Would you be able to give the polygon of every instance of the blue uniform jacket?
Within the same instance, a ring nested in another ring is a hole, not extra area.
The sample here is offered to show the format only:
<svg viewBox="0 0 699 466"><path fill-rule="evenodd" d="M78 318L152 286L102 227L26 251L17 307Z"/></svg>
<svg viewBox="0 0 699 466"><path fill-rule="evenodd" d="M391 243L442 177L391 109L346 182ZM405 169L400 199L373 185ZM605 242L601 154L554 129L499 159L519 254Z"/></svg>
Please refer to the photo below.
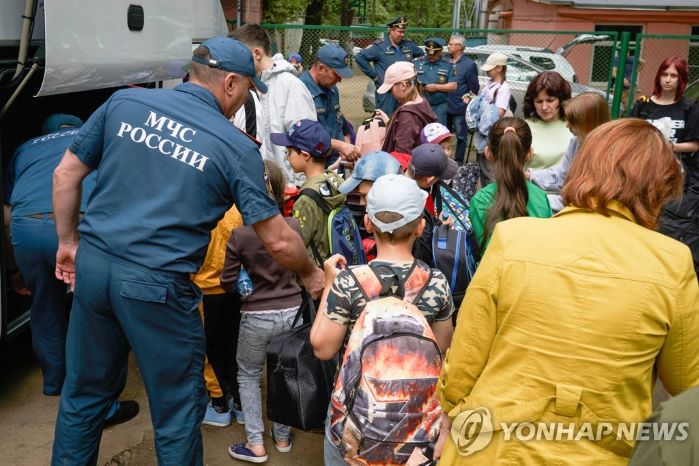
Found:
<svg viewBox="0 0 699 466"><path fill-rule="evenodd" d="M78 133L78 129L64 129L59 131L34 138L24 143L16 150L5 171L4 194L5 203L11 205L13 217L52 212L52 188L53 172L60 162L66 150L72 143L74 136ZM95 185L96 173L92 173L83 180L80 211L85 211L88 199Z"/></svg>
<svg viewBox="0 0 699 466"><path fill-rule="evenodd" d="M387 68L392 64L399 61L412 61L416 58L423 56L424 52L415 42L408 40L403 40L397 48L392 46L389 38L386 37L382 40L378 40L373 43L367 48L361 51L355 58L356 62L365 75L376 81L377 87L383 83L384 75Z"/></svg>
<svg viewBox="0 0 699 466"><path fill-rule="evenodd" d="M127 89L116 92L90 118L75 137L71 149L84 164L100 171L87 212L80 225L81 241L101 251L151 269L169 272L190 273L197 271L206 253L211 231L234 202L237 206L246 224L252 224L279 214L278 206L266 193L261 155L256 144L227 120L214 97L207 89L192 83L184 83L173 89Z"/></svg>
<svg viewBox="0 0 699 466"><path fill-rule="evenodd" d="M340 100L338 88L335 84L330 88L324 88L318 85L311 76L310 71L307 70L298 77L309 90L313 98L318 120L326 129L333 139L344 140L342 115L340 111Z"/></svg>
<svg viewBox="0 0 699 466"><path fill-rule="evenodd" d="M462 96L471 91L476 96L479 91L478 68L474 61L463 54L456 63L451 61L455 71L457 84L457 89L449 94L447 99L448 105L448 114L458 114L463 115L466 110L466 104L463 103Z"/></svg>
<svg viewBox="0 0 699 466"><path fill-rule="evenodd" d="M457 81L453 71L452 63L449 63L442 58L436 62L432 63L424 57L416 62L417 79L422 85L433 84L444 84ZM441 105L447 102L447 92L423 92L431 106Z"/></svg>

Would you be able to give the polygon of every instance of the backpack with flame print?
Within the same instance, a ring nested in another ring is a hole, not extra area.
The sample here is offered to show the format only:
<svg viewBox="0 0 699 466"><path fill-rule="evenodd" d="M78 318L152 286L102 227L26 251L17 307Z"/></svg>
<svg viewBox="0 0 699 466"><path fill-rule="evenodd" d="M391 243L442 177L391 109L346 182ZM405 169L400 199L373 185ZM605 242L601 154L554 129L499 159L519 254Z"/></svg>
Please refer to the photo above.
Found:
<svg viewBox="0 0 699 466"><path fill-rule="evenodd" d="M371 265L354 267L349 270L356 280L367 301L366 306L354 326L342 359L337 380L331 398L330 411L332 441L351 465L404 465L416 447L425 452L439 433L441 410L436 391L442 364L442 357L429 324L415 304L431 280L432 270L425 264L417 259L404 282L388 265Z"/></svg>

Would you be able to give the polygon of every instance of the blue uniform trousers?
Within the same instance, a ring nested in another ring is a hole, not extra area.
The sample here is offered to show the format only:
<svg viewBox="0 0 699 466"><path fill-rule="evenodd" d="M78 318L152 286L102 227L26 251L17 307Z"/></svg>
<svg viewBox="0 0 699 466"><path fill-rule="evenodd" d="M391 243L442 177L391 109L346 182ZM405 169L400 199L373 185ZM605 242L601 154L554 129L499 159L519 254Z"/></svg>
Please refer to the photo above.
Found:
<svg viewBox="0 0 699 466"><path fill-rule="evenodd" d="M57 247L57 239L55 222L47 216L43 218L16 217L12 219L11 226L12 241L17 264L28 288L32 293L31 317L32 345L41 367L43 376L43 392L47 395L56 395L60 394L65 376L65 348L68 304L69 300L66 285L55 278L55 263Z"/></svg>
<svg viewBox="0 0 699 466"><path fill-rule="evenodd" d="M122 390L125 380L123 368L130 348L134 351L148 396L159 465L203 465L203 453L200 425L204 417L207 401L203 378L204 346L204 331L198 308L202 293L185 274L156 271L123 261L82 243L78 251L75 294L68 332L66 351L67 374L61 397L54 439L52 465L96 465L103 423L110 405Z"/></svg>
<svg viewBox="0 0 699 466"><path fill-rule="evenodd" d="M441 123L442 125L447 126L447 102L445 102L438 104L431 105L432 110L437 117L437 122Z"/></svg>

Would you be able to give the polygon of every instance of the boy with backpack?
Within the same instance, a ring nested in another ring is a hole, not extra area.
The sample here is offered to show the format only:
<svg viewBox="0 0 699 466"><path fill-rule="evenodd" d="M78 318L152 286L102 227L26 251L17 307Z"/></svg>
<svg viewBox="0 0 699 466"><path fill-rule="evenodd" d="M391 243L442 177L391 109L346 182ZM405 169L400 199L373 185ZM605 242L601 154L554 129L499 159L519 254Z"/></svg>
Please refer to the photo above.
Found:
<svg viewBox="0 0 699 466"><path fill-rule="evenodd" d="M352 264L365 263L359 230L349 209L345 206L346 196L338 190L342 180L335 171L325 170L325 164L331 153L331 137L320 122L304 119L293 124L287 133L271 133L270 138L275 145L287 147L287 160L295 173L304 173L306 180L300 190L299 195L292 209L292 216L298 220L308 254L319 266L334 253L340 253Z"/></svg>
<svg viewBox="0 0 699 466"><path fill-rule="evenodd" d="M441 272L414 258L411 252L413 243L425 227L422 215L426 194L413 180L401 175L385 175L376 180L367 197L366 229L375 235L378 257L368 265L349 267L342 256L335 255L325 262L326 286L310 337L316 356L327 361L345 346L335 388L332 394L324 448L326 465L346 464L348 460L371 464L403 464L416 448L428 454L430 445L439 429L439 407L435 405L437 380L441 367L441 356L450 344L453 328L451 317L454 309L447 280Z"/></svg>

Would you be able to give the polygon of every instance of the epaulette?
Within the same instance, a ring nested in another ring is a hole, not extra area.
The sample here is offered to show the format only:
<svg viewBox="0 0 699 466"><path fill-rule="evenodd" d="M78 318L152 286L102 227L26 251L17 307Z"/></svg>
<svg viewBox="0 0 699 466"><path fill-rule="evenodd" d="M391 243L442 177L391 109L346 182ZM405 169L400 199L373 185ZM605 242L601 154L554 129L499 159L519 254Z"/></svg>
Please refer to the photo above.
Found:
<svg viewBox="0 0 699 466"><path fill-rule="evenodd" d="M637 102L646 103L650 101L650 97L643 95L637 99Z"/></svg>
<svg viewBox="0 0 699 466"><path fill-rule="evenodd" d="M413 62L421 62L426 60L426 56L424 55L413 59Z"/></svg>

